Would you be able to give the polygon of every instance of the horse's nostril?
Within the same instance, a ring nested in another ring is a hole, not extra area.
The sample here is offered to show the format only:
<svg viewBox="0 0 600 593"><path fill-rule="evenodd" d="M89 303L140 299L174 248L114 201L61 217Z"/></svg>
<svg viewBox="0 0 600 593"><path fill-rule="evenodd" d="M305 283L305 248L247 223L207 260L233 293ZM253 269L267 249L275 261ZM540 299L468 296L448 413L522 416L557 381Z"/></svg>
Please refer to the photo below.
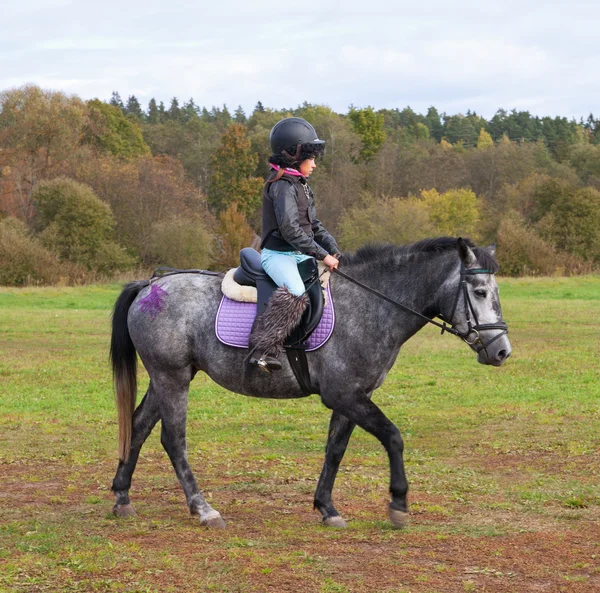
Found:
<svg viewBox="0 0 600 593"><path fill-rule="evenodd" d="M497 359L499 360L503 360L508 357L507 352L504 348L503 350L500 350L497 354Z"/></svg>

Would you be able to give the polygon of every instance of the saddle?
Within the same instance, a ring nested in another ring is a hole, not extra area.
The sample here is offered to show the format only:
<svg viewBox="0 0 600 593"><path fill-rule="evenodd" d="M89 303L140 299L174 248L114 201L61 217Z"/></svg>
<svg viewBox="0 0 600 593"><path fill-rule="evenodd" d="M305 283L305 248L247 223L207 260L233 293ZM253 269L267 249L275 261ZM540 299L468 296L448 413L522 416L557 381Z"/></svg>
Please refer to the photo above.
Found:
<svg viewBox="0 0 600 593"><path fill-rule="evenodd" d="M286 348L305 348L305 342L318 325L323 314L325 302L321 285L319 281L318 265L313 257L298 264L298 269L306 289L309 302L303 317L300 323L286 341ZM257 290L257 316L263 312L273 292L278 288L274 281L268 276L262 267L260 254L254 248L245 248L240 251L240 265L235 271L233 277L234 281L243 286L255 286Z"/></svg>

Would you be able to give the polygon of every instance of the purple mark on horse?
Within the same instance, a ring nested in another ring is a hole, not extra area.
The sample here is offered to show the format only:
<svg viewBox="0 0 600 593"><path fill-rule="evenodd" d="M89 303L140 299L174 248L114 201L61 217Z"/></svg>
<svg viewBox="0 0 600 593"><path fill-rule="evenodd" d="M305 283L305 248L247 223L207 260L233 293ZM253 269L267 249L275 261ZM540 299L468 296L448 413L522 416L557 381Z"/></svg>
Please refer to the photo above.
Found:
<svg viewBox="0 0 600 593"><path fill-rule="evenodd" d="M150 291L147 296L143 297L139 302L139 309L143 312L149 314L152 319L154 319L162 309L164 305L164 298L169 294L156 284L151 284Z"/></svg>

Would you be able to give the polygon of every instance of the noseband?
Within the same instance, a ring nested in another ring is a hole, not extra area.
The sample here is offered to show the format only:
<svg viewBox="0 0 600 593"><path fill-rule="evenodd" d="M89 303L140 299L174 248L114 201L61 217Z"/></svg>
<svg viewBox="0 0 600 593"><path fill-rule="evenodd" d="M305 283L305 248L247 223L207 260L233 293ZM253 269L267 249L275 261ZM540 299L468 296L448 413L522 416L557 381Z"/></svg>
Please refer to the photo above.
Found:
<svg viewBox="0 0 600 593"><path fill-rule="evenodd" d="M454 317L457 307L459 298L462 292L463 298L464 310L467 327L467 331L462 333L450 326L448 329L442 328L442 334L447 331L461 338L465 343L474 348L480 345L482 350L487 353L487 349L491 344L502 336L508 334L508 325L503 321L498 321L494 323L480 324L468 292L467 285L467 276L482 274L494 274L489 270L481 268L466 269L461 262L461 276L456 296L450 317L448 321L450 323ZM500 330L502 331L486 342L481 339L480 332L486 330ZM438 315L444 322L444 327L446 323L443 316ZM473 333L475 335L471 341L469 338Z"/></svg>

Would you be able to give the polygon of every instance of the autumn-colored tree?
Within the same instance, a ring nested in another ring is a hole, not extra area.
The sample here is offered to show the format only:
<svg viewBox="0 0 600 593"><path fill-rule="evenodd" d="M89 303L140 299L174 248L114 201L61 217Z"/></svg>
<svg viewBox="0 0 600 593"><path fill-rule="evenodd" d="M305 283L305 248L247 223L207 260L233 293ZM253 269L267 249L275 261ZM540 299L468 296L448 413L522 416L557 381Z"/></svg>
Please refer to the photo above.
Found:
<svg viewBox="0 0 600 593"><path fill-rule="evenodd" d="M86 118L86 106L79 98L53 91L45 91L35 85L28 85L23 87L0 93L0 170L2 177L0 188L0 210L11 213L28 223L34 215L32 193L39 180L52 176L78 148Z"/></svg>
<svg viewBox="0 0 600 593"><path fill-rule="evenodd" d="M430 219L440 234L452 236L467 236L477 240L478 232L478 224L480 220L480 211L477 196L470 189L459 189L451 190L441 194L433 189L421 192L421 199L428 211Z"/></svg>
<svg viewBox="0 0 600 593"><path fill-rule="evenodd" d="M326 141L325 155L317 160L317 168L309 180L315 194L318 216L328 230L335 232L345 209L351 208L359 201L361 192L364 188L365 172L364 166L355 164L362 142L358 135L352 129L348 118L344 118L325 107L305 104L293 114L303 117L314 126L320 138ZM268 144L268 134L264 140Z"/></svg>
<svg viewBox="0 0 600 593"><path fill-rule="evenodd" d="M271 149L269 140L271 128L282 118L292 114L287 114L274 110L262 108L253 112L247 123L248 136L251 142L251 149L257 156L257 166L254 174L259 177L266 178L269 172L268 158L271 154Z"/></svg>
<svg viewBox="0 0 600 593"><path fill-rule="evenodd" d="M73 175L80 181L90 185L98 196L110 205L116 220L116 236L119 243L124 245L136 253L147 263L154 261L152 249L153 239L153 227L157 222L169 219L174 216L201 215L205 211L203 195L186 179L181 163L171 157L144 157L129 162L113 157L105 156L83 162L73 171Z"/></svg>
<svg viewBox="0 0 600 593"><path fill-rule="evenodd" d="M239 211L237 203L232 203L227 208L218 215L216 243L213 260L216 267L220 270L225 270L239 265L239 253L242 248L249 247L253 247L258 248L259 239L247 222L243 213Z"/></svg>
<svg viewBox="0 0 600 593"><path fill-rule="evenodd" d="M201 193L208 194L212 172L212 158L219 144L220 134L217 127L197 117L192 117L185 123L168 120L161 124L144 126L144 138L151 148L153 155L168 155L174 159L178 159L183 166L189 180L197 186Z"/></svg>
<svg viewBox="0 0 600 593"><path fill-rule="evenodd" d="M482 127L479 134L477 141L477 150L484 150L494 146L493 140L490 134Z"/></svg>
<svg viewBox="0 0 600 593"><path fill-rule="evenodd" d="M238 211L248 217L253 215L261 205L262 188L264 183L262 179L254 176L257 164L257 155L251 151L251 144L246 132L245 126L238 124L231 124L222 136L220 144L213 158L213 173L209 193L209 203L217 212L221 212L233 204L237 205Z"/></svg>

